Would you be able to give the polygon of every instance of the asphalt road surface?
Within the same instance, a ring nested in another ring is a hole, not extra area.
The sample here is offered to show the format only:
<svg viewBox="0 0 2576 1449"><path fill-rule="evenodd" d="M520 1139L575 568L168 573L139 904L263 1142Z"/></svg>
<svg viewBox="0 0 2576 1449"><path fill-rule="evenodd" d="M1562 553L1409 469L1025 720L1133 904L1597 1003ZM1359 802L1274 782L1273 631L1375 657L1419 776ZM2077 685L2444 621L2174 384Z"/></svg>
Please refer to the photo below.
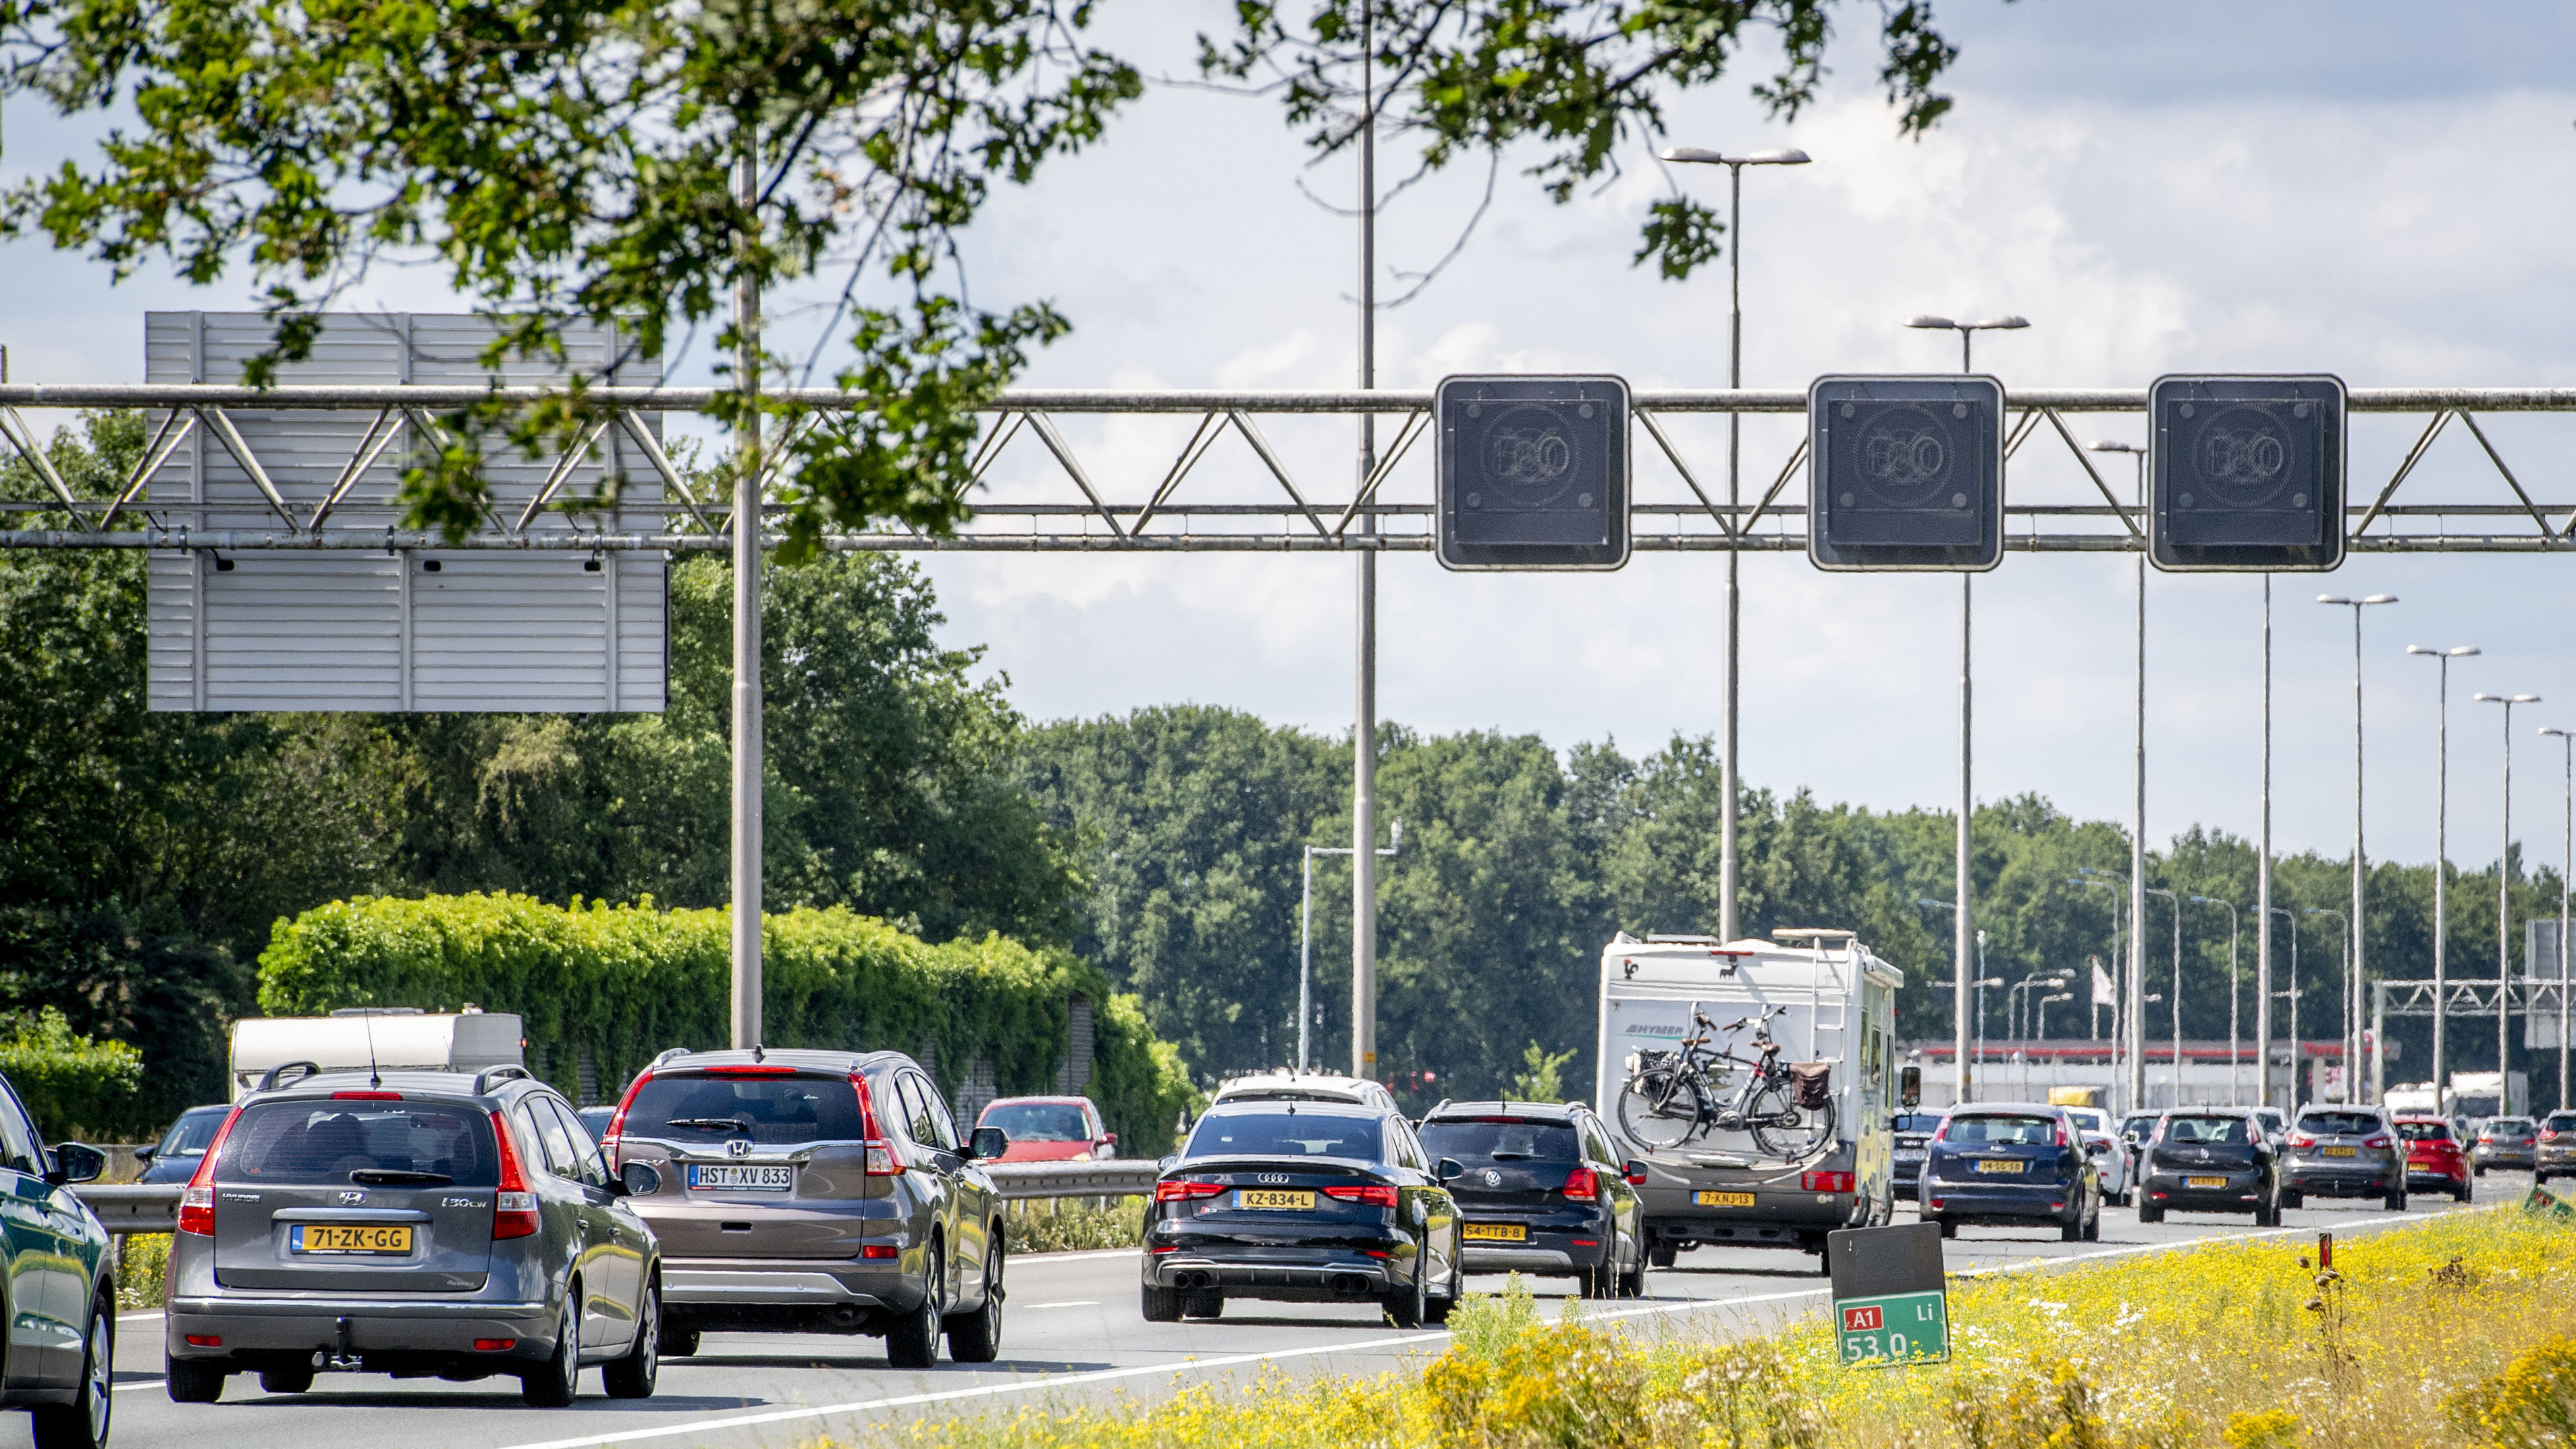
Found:
<svg viewBox="0 0 2576 1449"><path fill-rule="evenodd" d="M891 1370L877 1338L708 1334L697 1357L664 1361L655 1398L620 1402L602 1397L596 1370L585 1371L580 1400L563 1411L526 1408L512 1378L465 1384L324 1373L308 1395L265 1396L254 1375L235 1375L215 1406L173 1405L161 1386L160 1316L142 1312L122 1317L114 1443L121 1449L574 1449L611 1445L785 1449L824 1435L848 1444L917 1415L1010 1412L1023 1406L1155 1397L1185 1383L1244 1380L1271 1367L1293 1374L1370 1374L1425 1363L1447 1346L1443 1331L1395 1331L1370 1309L1236 1302L1220 1321L1146 1324L1138 1312L1136 1253L1124 1251L1022 1257L1011 1261L1002 1359L990 1365ZM1585 1304L1587 1319L1624 1321L1640 1332L1711 1333L1757 1330L1818 1311L1825 1295L1813 1258L1782 1250L1702 1249L1649 1274L1647 1299ZM2152 1227L2138 1224L2133 1210L2106 1209L2100 1243L2063 1244L2053 1232L1968 1228L1948 1246L1953 1271L2027 1268L2058 1259L2127 1254L2200 1239L2251 1234L2248 1218L2179 1213ZM2282 1237L2362 1229L2396 1220L2375 1205L2329 1200L2286 1214ZM2479 1183L2482 1203L2516 1199L2530 1186L2527 1174L2494 1173ZM25 1415L0 1415L0 1449L30 1444ZM2406 1218L2456 1210L2454 1203L2417 1195ZM1563 1295L1566 1282L1536 1280L1541 1298ZM1475 1278L1470 1288L1494 1291L1501 1278Z"/></svg>

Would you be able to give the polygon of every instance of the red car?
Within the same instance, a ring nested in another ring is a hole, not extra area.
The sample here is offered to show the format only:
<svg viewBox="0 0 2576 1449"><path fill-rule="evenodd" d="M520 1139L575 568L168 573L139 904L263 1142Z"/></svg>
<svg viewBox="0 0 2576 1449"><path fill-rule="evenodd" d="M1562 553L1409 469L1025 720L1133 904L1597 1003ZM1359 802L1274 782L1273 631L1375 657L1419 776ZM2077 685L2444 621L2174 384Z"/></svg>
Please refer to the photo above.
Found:
<svg viewBox="0 0 2576 1449"><path fill-rule="evenodd" d="M2443 1191L2464 1204L2472 1199L2472 1173L2465 1149L2450 1121L2435 1115L2398 1115L2394 1120L2398 1133L2407 1145L2406 1173L2408 1189Z"/></svg>
<svg viewBox="0 0 2576 1449"><path fill-rule="evenodd" d="M1001 1128L1009 1143L999 1162L1108 1160L1115 1157L1116 1134L1105 1131L1096 1104L1082 1096L1027 1096L995 1099L982 1110L976 1126Z"/></svg>

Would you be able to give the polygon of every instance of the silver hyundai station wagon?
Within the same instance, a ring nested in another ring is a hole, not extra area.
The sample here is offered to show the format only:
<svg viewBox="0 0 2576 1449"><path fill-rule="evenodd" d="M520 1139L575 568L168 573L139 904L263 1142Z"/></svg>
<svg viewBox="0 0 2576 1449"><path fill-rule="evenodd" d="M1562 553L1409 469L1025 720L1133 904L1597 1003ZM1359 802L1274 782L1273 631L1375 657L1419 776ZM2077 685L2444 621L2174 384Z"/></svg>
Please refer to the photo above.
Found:
<svg viewBox="0 0 2576 1449"><path fill-rule="evenodd" d="M998 1353L1004 1292L1003 1206L983 1165L1008 1149L1001 1130L983 1127L962 1143L939 1091L917 1064L901 1053L755 1048L694 1053L666 1051L631 1084L605 1139L615 1161L656 1168L661 1185L632 1201L664 1246L670 1323L665 1352L694 1354L699 1333L710 1328L882 1335L896 1368L930 1367L943 1332L956 1362L990 1362Z"/></svg>
<svg viewBox="0 0 2576 1449"><path fill-rule="evenodd" d="M360 1372L466 1381L513 1374L532 1406L571 1404L582 1366L601 1365L610 1397L647 1398L657 1380L660 1288L657 1243L625 1198L657 1185L650 1167L615 1178L562 1097L515 1066L480 1072L320 1072L300 1062L274 1070L226 1118L183 1193L167 1276L167 1395L184 1404L216 1401L232 1373L254 1371L269 1394L308 1392L318 1372Z"/></svg>

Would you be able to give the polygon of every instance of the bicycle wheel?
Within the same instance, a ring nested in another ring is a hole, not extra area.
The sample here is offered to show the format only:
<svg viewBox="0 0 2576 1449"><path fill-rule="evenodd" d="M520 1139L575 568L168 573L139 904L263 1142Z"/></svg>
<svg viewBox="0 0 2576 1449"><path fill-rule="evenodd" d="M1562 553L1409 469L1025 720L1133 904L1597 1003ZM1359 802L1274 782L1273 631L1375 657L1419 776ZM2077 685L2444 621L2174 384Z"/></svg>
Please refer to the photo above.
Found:
<svg viewBox="0 0 2576 1449"><path fill-rule="evenodd" d="M1705 1117L1705 1105L1696 1083L1690 1076L1672 1067L1646 1069L1626 1079L1620 1095L1616 1113L1623 1129L1631 1140L1652 1150L1679 1146L1697 1132Z"/></svg>
<svg viewBox="0 0 2576 1449"><path fill-rule="evenodd" d="M1782 1085L1773 1083L1760 1088L1748 1106L1745 1122L1760 1152L1783 1160L1803 1157L1831 1141L1836 1117L1831 1102L1819 1108L1801 1108Z"/></svg>

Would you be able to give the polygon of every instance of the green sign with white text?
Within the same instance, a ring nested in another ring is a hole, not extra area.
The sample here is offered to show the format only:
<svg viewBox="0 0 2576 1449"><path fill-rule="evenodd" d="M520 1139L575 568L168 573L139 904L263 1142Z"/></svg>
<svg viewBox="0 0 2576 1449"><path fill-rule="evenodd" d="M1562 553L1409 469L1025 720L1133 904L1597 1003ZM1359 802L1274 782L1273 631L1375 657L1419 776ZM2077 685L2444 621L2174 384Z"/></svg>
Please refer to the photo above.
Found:
<svg viewBox="0 0 2576 1449"><path fill-rule="evenodd" d="M1950 1355L1945 1291L1932 1291L1835 1300L1833 1306L1838 1328L1841 1361L1847 1366L1869 1367L1945 1361Z"/></svg>

